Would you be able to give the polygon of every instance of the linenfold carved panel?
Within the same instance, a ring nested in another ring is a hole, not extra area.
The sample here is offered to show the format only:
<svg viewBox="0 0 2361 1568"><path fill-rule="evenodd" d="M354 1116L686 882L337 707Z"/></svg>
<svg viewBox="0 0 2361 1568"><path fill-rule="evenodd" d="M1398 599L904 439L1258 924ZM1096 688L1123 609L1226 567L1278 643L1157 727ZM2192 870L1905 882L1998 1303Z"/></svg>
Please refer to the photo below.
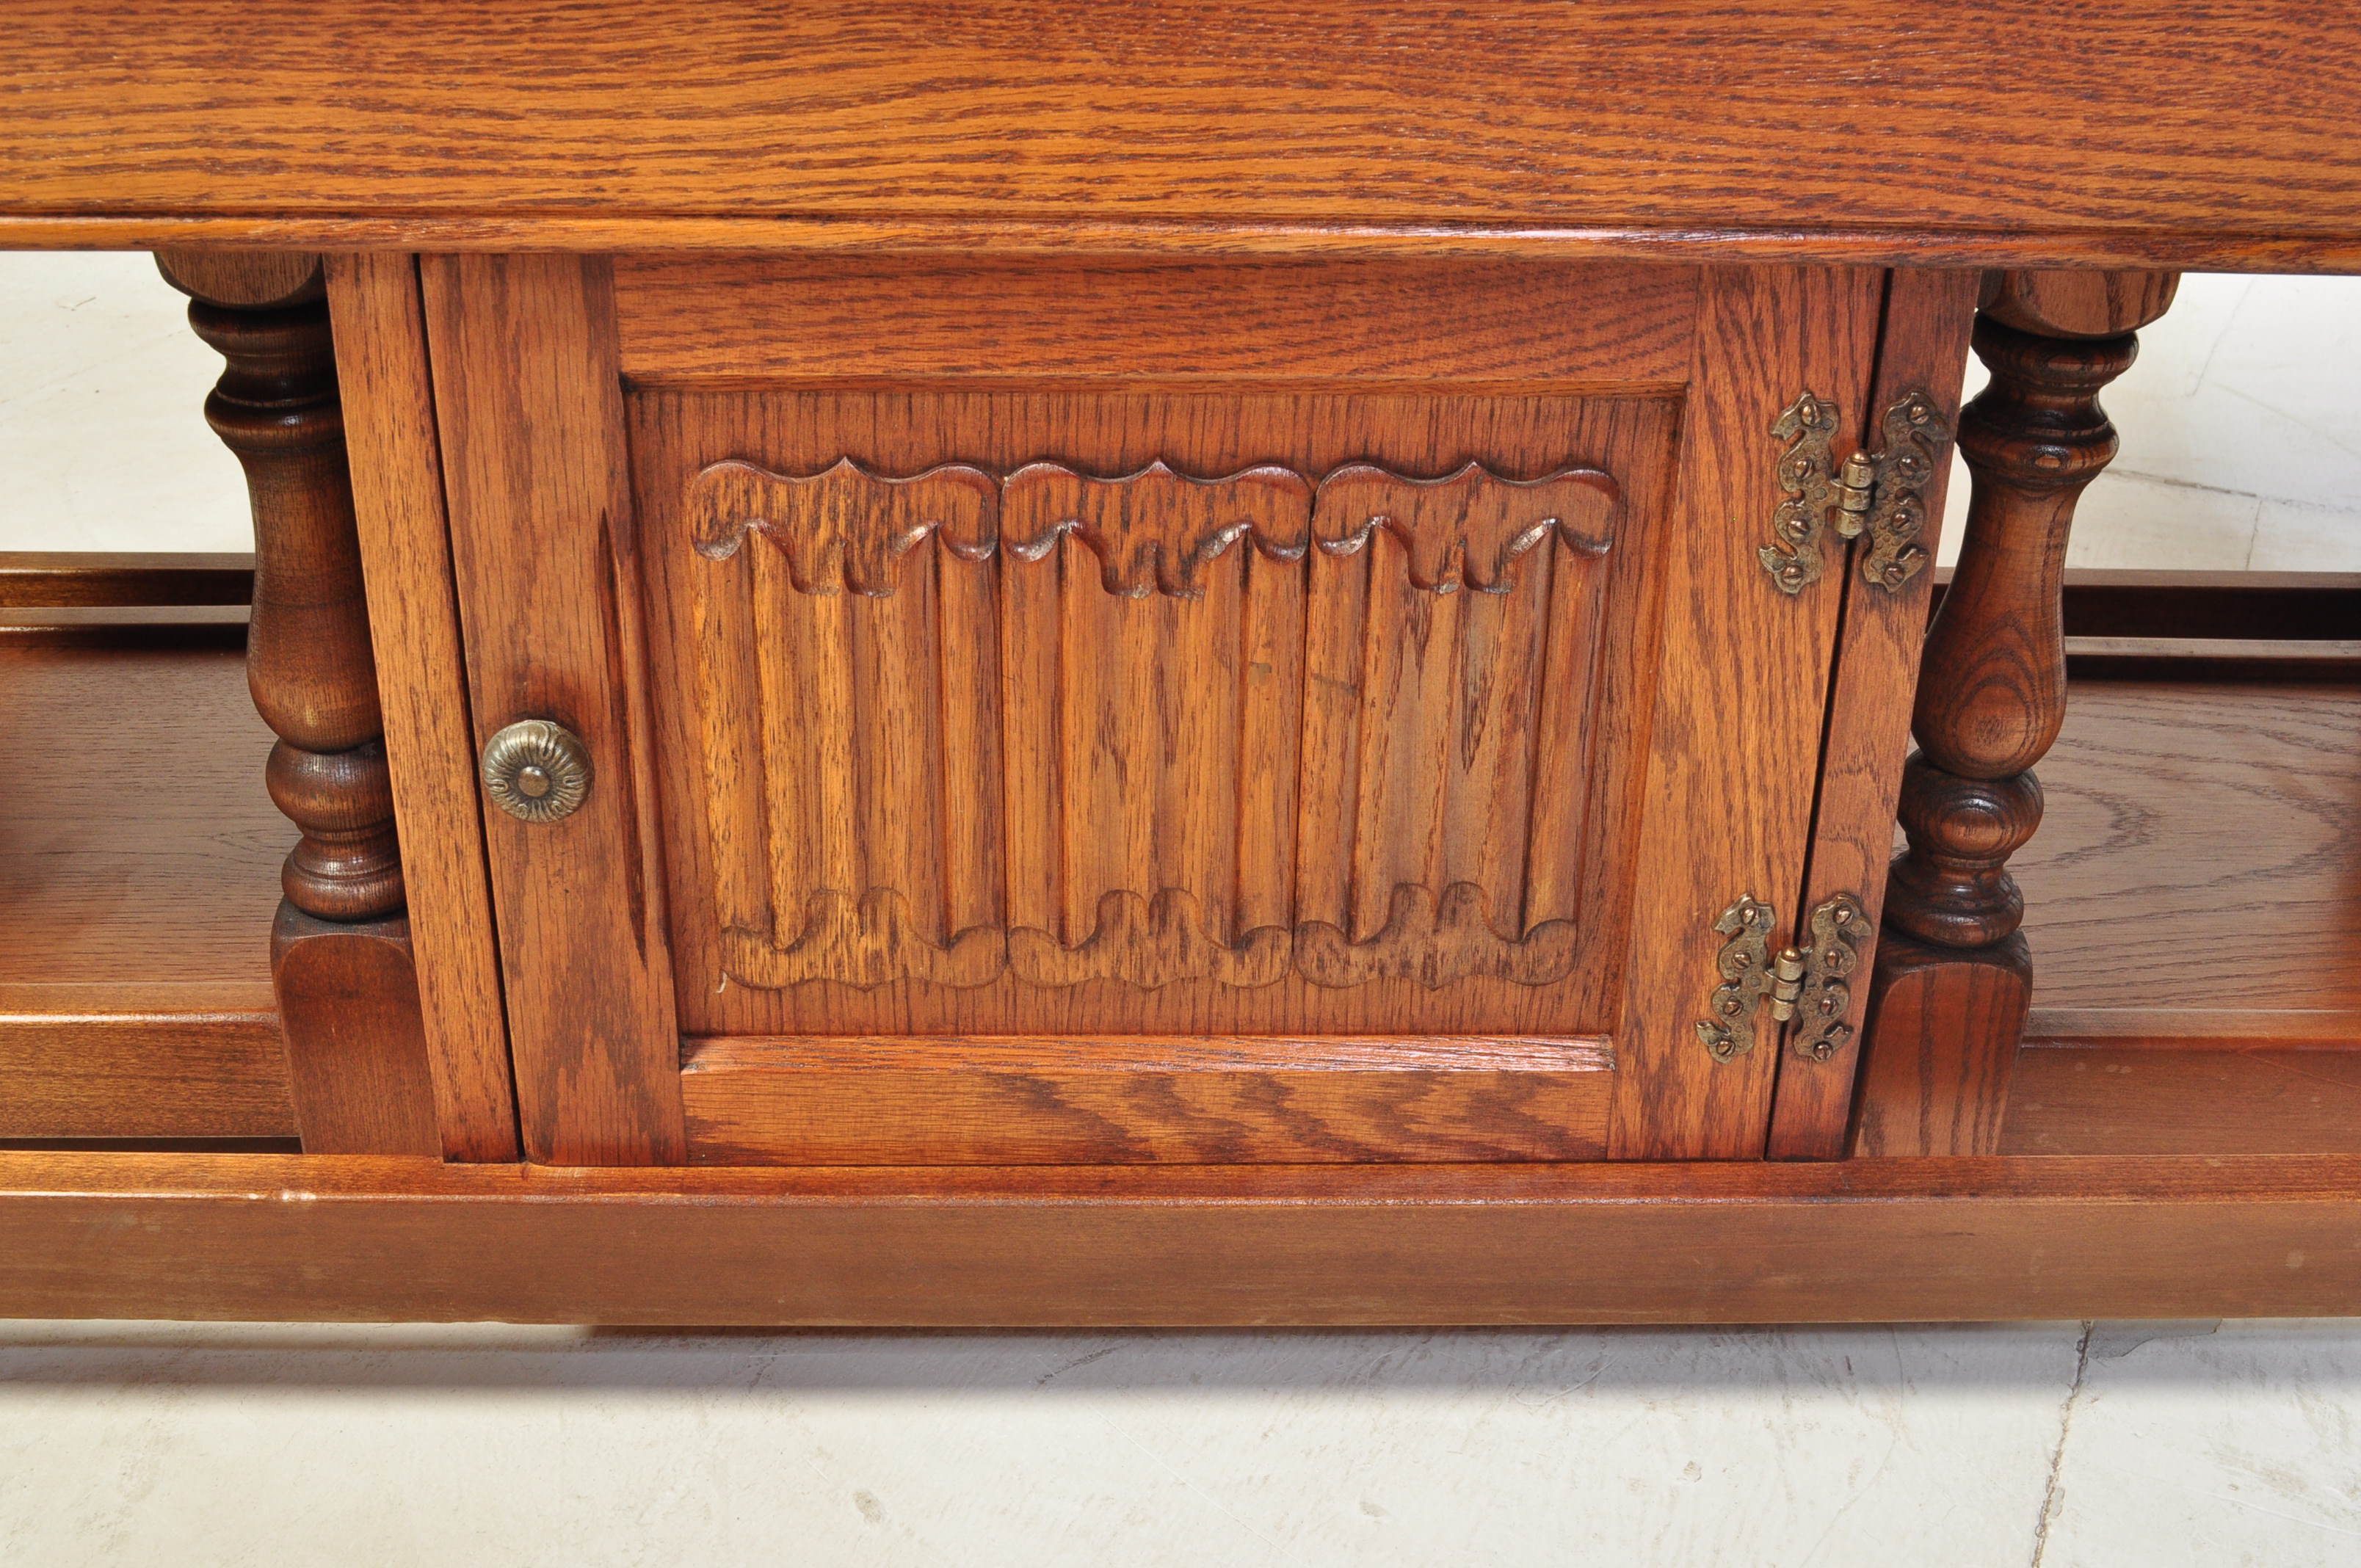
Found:
<svg viewBox="0 0 2361 1568"><path fill-rule="evenodd" d="M880 478L846 459L810 477L788 477L738 461L711 465L697 477L690 507L698 551L711 559L726 559L737 551L749 529L759 531L781 547L794 588L807 594L832 594L848 586L854 593L881 598L893 592L898 560L931 535L939 534L947 547L963 559L979 560L992 554L997 536L998 485L991 476L966 465L944 465L906 479Z"/></svg>
<svg viewBox="0 0 2361 1568"><path fill-rule="evenodd" d="M842 461L806 477L733 460L708 466L688 483L708 791L728 978L749 986L993 983L1266 986L1290 977L1337 989L1390 978L1439 988L1471 975L1549 985L1571 970L1606 566L1621 496L1610 477L1585 468L1515 482L1472 465L1436 479L1351 464L1314 482L1278 466L1202 479L1157 465L1114 479L1036 462L1000 476L955 463L897 480Z"/></svg>
<svg viewBox="0 0 2361 1568"><path fill-rule="evenodd" d="M1312 487L1301 476L1282 467L1261 466L1213 481L1178 476L1160 462L1130 476L1107 480L1082 476L1052 462L1029 464L1007 477L1003 509L1009 552L1024 561L1040 560L1063 534L1082 542L1099 557L1105 591L1135 598L1155 592L1191 598L1202 596L1201 568L1240 540L1250 537L1261 554L1284 563L1300 559L1307 547Z"/></svg>

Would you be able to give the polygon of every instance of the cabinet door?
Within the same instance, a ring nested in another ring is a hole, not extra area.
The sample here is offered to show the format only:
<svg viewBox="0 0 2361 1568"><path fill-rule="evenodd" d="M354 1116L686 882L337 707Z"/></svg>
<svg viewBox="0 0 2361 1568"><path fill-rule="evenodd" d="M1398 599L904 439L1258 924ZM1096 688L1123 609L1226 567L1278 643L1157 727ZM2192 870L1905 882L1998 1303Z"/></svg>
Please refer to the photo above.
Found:
<svg viewBox="0 0 2361 1568"><path fill-rule="evenodd" d="M430 260L426 293L479 742L515 719L553 720L582 739L594 784L573 816L538 824L487 814L524 1135L537 1159L852 1164L1465 1160L1759 1156L1775 1063L1767 1045L1719 1061L1699 1041L1730 905L1750 894L1793 916L1839 603L1838 574L1791 596L1764 572L1783 447L1770 426L1802 390L1860 411L1883 278L1861 270L1489 261L1116 265L485 258Z"/></svg>

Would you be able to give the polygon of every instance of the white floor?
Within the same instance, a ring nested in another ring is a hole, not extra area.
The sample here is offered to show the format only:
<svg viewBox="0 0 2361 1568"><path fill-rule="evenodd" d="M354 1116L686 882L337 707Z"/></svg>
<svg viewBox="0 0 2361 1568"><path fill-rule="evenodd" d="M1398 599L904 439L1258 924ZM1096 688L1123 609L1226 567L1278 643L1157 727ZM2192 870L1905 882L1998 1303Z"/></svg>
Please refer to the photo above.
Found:
<svg viewBox="0 0 2361 1568"><path fill-rule="evenodd" d="M2325 1321L1663 1332L697 1336L539 1329L0 1323L0 1563L732 1564L1720 1564L2221 1568L2361 1563L2361 1327ZM2073 560L2093 565L2361 570L2361 281L2195 278L2107 403L2125 433L2124 456L2085 498ZM0 258L0 549L246 549L238 473L195 415L216 367L143 258Z"/></svg>

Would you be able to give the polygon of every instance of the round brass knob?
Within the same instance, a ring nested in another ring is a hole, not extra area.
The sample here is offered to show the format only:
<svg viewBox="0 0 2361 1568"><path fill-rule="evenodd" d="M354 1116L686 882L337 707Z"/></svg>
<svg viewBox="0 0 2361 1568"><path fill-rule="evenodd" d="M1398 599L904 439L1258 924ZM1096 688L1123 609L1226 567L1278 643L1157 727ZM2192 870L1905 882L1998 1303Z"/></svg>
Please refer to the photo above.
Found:
<svg viewBox="0 0 2361 1568"><path fill-rule="evenodd" d="M594 775L588 751L579 738L564 727L547 720L529 719L510 724L496 733L486 745L481 761L482 785L494 803L510 815L529 823L551 823L571 815L586 799Z"/></svg>

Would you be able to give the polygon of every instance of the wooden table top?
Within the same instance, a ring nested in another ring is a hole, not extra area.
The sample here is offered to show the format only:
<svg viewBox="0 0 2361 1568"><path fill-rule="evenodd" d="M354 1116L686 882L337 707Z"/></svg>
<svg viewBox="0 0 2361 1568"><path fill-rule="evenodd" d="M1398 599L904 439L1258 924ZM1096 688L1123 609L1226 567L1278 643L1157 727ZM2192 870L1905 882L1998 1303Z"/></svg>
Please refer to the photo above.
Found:
<svg viewBox="0 0 2361 1568"><path fill-rule="evenodd" d="M1856 0L1225 0L1220 5L1023 0L964 5L830 0L773 6L616 0L456 6L427 0L13 0L0 58L0 247L222 243L458 248L981 247L1011 250L1663 252L1928 264L2361 270L2361 8L2343 0L1997 0L1954 5Z"/></svg>

